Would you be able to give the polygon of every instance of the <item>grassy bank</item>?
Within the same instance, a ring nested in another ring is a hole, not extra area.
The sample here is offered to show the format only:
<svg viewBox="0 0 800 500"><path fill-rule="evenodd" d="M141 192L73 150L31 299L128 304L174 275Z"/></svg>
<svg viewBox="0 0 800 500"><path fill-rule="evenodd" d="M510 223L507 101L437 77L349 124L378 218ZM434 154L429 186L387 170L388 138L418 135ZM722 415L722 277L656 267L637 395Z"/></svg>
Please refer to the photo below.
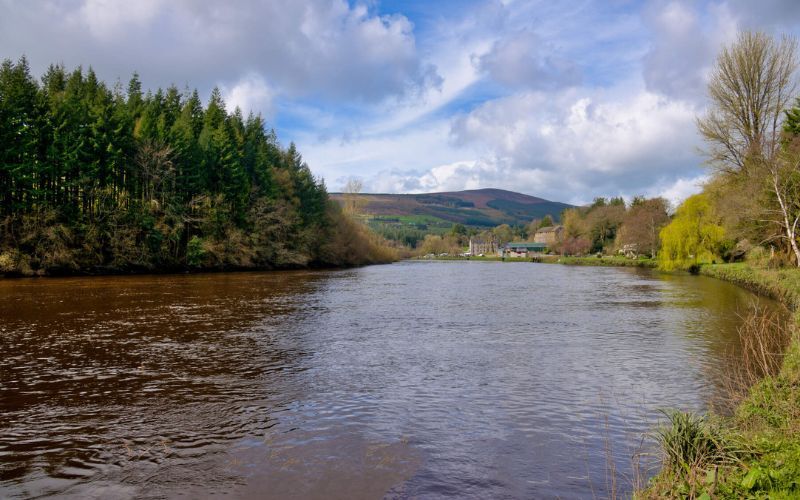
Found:
<svg viewBox="0 0 800 500"><path fill-rule="evenodd" d="M554 255L544 255L539 257L529 258L503 258L495 256L472 257L448 256L439 256L429 259L420 258L423 260L449 260L492 261L515 262L531 262L583 266L633 267L652 268L656 267L656 262L652 259L630 259L619 256L587 257L565 257Z"/></svg>
<svg viewBox="0 0 800 500"><path fill-rule="evenodd" d="M620 256L585 257L565 257L549 256L546 262L558 263L566 265L595 266L624 267L632 267L653 268L657 265L654 260L645 258L639 259L630 259Z"/></svg>
<svg viewBox="0 0 800 500"><path fill-rule="evenodd" d="M661 430L660 439L665 455L663 470L651 480L649 489L638 493L638 498L800 498L800 343L797 333L800 322L800 269L759 269L741 263L701 266L701 274L729 281L758 293L772 297L782 302L794 312L789 328L791 338L778 369L762 378L746 391L731 417L724 418L713 416L702 418L679 413L670 415L671 425Z"/></svg>

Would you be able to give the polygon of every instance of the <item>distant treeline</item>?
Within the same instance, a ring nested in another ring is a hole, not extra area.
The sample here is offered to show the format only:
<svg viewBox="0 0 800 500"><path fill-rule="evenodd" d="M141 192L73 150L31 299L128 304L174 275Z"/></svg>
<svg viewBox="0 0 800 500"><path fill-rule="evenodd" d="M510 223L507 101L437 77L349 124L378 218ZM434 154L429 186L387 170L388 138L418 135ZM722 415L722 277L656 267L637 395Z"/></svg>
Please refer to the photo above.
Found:
<svg viewBox="0 0 800 500"><path fill-rule="evenodd" d="M147 270L181 268L262 268L320 265L348 265L390 260L393 256L361 227L342 216L337 205L329 202L324 182L315 178L293 144L282 149L273 130L268 130L260 115L243 116L239 109L229 113L218 89L214 89L205 107L195 91L181 91L174 86L145 93L136 73L123 91L121 84L110 88L90 69L68 71L61 65L50 66L39 84L32 76L24 57L16 63L5 59L0 71L0 273L73 272L83 270Z"/></svg>

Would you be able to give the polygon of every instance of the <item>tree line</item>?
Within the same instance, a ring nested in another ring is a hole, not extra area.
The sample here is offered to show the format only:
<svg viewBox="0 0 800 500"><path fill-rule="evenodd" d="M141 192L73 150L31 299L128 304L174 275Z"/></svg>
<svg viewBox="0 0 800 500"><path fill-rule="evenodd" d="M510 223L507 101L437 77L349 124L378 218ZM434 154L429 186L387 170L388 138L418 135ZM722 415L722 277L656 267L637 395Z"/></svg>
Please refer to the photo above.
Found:
<svg viewBox="0 0 800 500"><path fill-rule="evenodd" d="M134 74L126 87L105 85L91 68L68 71L63 65L51 65L39 81L32 76L25 57L16 62L5 60L0 67L0 211L0 272L27 274L58 271L194 268L279 267L358 264L394 258L378 240L343 216L337 206L329 201L324 181L315 178L294 144L282 147L261 116L227 110L219 89L215 88L204 106L196 90L179 90L176 86L144 92L138 75Z"/></svg>
<svg viewBox="0 0 800 500"><path fill-rule="evenodd" d="M700 193L689 198L679 207L673 220L662 232L661 266L668 269L689 268L703 263L743 258L773 266L800 266L800 248L797 243L800 227L800 101L797 94L796 73L798 66L797 40L785 36L777 39L758 32L742 32L734 43L724 48L719 54L708 85L710 105L706 114L697 120L698 129L706 144L705 154L712 176Z"/></svg>
<svg viewBox="0 0 800 500"><path fill-rule="evenodd" d="M547 249L552 253L573 256L601 253L610 254L629 249L629 253L655 258L660 248L660 232L670 222L669 203L663 198L647 198L637 195L628 203L621 197L598 197L590 205L568 209L561 213L558 220L549 215L539 219L533 219L529 224L513 226L502 224L490 229L479 230L455 224L448 233L439 235L429 234L418 242L416 253L421 255L447 253L454 255L462 253L472 237L484 241L493 241L500 247L512 241L521 242L531 241L540 229L557 225L556 219L564 227L559 239Z"/></svg>

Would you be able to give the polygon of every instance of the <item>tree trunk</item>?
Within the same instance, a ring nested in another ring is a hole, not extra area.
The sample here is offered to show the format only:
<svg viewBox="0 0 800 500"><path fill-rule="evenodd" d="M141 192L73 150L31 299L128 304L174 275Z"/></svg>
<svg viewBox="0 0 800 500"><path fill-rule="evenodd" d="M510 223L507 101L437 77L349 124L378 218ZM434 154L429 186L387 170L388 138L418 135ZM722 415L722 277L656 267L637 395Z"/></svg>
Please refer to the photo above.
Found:
<svg viewBox="0 0 800 500"><path fill-rule="evenodd" d="M797 224L800 219L799 217L795 217L793 223L790 225L788 210L786 203L780 189L777 173L773 173L773 187L780 206L783 217L787 237L796 259L796 266L800 268L800 249L797 244L796 235Z"/></svg>

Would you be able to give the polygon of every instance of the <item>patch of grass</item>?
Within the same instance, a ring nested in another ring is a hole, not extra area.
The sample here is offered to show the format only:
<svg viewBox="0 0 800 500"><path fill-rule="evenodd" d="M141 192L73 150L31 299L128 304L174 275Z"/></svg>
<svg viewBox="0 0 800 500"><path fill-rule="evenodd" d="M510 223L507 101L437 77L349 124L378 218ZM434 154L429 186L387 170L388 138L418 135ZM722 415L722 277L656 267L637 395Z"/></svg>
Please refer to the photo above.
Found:
<svg viewBox="0 0 800 500"><path fill-rule="evenodd" d="M656 431L656 439L663 453L663 470L644 497L648 498L679 497L697 498L706 495L710 498L718 487L720 468L738 464L747 451L730 435L725 433L719 425L708 417L698 416L692 413L677 411L664 411L668 422Z"/></svg>
<svg viewBox="0 0 800 500"><path fill-rule="evenodd" d="M569 265L599 266L618 267L631 267L652 268L656 268L656 261L648 258L631 259L621 256L602 256L598 257L555 257L554 262Z"/></svg>
<svg viewBox="0 0 800 500"><path fill-rule="evenodd" d="M800 339L798 335L800 300L800 270L759 268L740 263L701 266L700 273L729 281L759 293L773 297L795 311L795 315L787 330L781 333L779 328L772 329L770 334L776 337L786 335L788 339L765 338L770 320L748 322L757 332L752 340L752 354L763 359L755 372L761 377L745 392L732 417L721 419L715 439L729 449L737 449L735 461L717 463L709 462L697 468L694 474L687 475L684 468L674 466L676 460L667 457L661 472L651 480L649 488L636 494L640 498L800 498ZM776 341L790 343L783 353L776 353ZM675 448L670 441L661 439L665 453ZM782 356L782 363L776 364L774 360L776 354ZM696 421L701 417L686 417ZM702 471L706 472L706 478L702 479Z"/></svg>

